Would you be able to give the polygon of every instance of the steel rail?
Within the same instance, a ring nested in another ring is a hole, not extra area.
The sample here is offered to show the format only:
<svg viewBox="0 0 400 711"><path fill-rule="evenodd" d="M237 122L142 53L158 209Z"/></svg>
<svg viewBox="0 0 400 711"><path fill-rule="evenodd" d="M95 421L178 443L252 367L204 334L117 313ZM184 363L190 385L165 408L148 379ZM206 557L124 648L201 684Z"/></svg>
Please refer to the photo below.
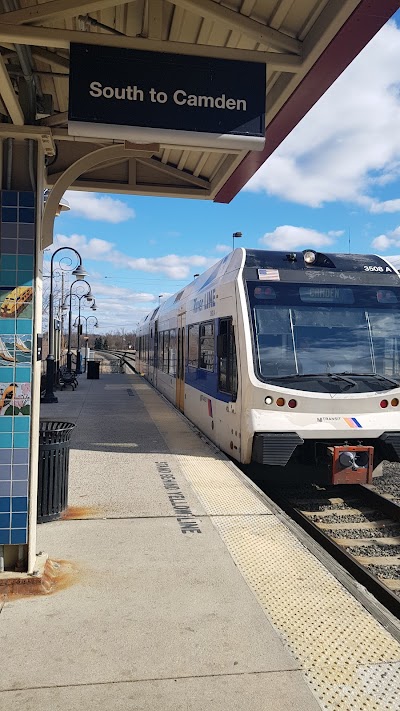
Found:
<svg viewBox="0 0 400 711"><path fill-rule="evenodd" d="M347 570L357 581L363 585L396 617L400 620L400 595L396 595L390 588L385 585L385 579L378 576L369 571L366 564L362 564L353 554L348 552L345 546L340 544L325 530L321 529L316 521L312 521L309 516L318 515L318 511L306 511L304 506L300 511L300 504L296 505L296 499L289 500L280 495L276 496L268 492L283 510ZM346 486L346 492L353 494L358 500L354 507L356 509L364 504L372 504L377 511L381 511L396 524L400 524L400 506L376 492L364 486ZM346 546L350 548L350 540L355 548L359 539L346 536L348 542ZM343 530L346 530L346 522L343 522ZM331 493L340 494L341 489ZM335 515L335 509L331 509L331 513ZM390 560L390 555L386 558Z"/></svg>

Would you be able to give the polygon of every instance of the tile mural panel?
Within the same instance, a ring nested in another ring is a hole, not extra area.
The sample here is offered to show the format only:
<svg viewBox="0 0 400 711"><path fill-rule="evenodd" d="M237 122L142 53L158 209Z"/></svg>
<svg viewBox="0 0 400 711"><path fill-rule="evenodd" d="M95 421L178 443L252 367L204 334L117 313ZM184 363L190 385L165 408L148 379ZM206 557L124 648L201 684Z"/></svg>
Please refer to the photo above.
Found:
<svg viewBox="0 0 400 711"><path fill-rule="evenodd" d="M23 334L20 336L17 334L0 333L0 381L1 381L2 367L9 367L10 368L15 366L30 365L32 356L32 338L31 334Z"/></svg>
<svg viewBox="0 0 400 711"><path fill-rule="evenodd" d="M29 456L31 417L31 386L33 339L34 252L35 248L35 193L10 191L0 191L0 545L8 544L15 545L27 543L28 490L29 474Z"/></svg>

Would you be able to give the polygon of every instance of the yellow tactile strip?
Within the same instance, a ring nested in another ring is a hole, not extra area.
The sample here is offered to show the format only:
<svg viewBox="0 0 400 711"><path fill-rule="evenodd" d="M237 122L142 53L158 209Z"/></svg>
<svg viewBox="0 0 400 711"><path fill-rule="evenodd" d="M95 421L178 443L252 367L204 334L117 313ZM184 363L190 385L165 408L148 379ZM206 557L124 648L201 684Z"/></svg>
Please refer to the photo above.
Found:
<svg viewBox="0 0 400 711"><path fill-rule="evenodd" d="M314 692L327 709L397 711L400 707L400 646L383 628L302 545L284 525L274 517L247 516L229 517L216 516L213 520L236 563L270 619L279 630L303 668Z"/></svg>
<svg viewBox="0 0 400 711"><path fill-rule="evenodd" d="M239 569L272 623L276 627L299 662L316 697L326 711L400 711L400 646L391 636L315 558L274 515L262 515L270 511L232 470L230 463L221 455L212 456L211 450L185 423L152 389L141 390L140 395L150 410L151 417L167 439L167 444L175 455L185 476L202 502ZM182 448L182 434L185 427L185 446Z"/></svg>
<svg viewBox="0 0 400 711"><path fill-rule="evenodd" d="M202 502L209 515L227 515L240 514L244 515L255 514L265 515L270 513L263 502L256 497L250 490L246 488L234 473L230 471L225 460L211 457L203 457L183 455L175 455L185 476L189 481Z"/></svg>

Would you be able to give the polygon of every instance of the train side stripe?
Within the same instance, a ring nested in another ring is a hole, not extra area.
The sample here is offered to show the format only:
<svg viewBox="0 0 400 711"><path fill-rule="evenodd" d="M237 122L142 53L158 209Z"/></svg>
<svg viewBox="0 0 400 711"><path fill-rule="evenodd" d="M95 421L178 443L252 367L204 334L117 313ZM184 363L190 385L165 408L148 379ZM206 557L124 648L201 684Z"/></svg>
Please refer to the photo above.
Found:
<svg viewBox="0 0 400 711"><path fill-rule="evenodd" d="M358 421L356 418L343 418L347 425L352 428L362 428L362 426Z"/></svg>

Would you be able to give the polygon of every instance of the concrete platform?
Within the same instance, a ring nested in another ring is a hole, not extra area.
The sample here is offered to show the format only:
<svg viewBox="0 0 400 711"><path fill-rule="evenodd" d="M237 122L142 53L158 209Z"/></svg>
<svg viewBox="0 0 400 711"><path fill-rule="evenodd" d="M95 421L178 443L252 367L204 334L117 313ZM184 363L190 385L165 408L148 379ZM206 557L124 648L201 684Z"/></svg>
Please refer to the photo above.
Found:
<svg viewBox="0 0 400 711"><path fill-rule="evenodd" d="M227 459L206 442L143 379L135 375L103 374L99 381L88 381L82 376L77 390L59 393L59 404L43 406L43 415L76 421L70 461L70 505L76 518L40 525L38 533L39 548L53 559L68 561L78 570L71 584L53 595L5 602L0 617L0 707L28 711L44 706L56 711L83 709L90 711L129 710L235 711L345 709L398 709L399 646L296 540L274 516ZM360 636L366 641L360 652Z"/></svg>

